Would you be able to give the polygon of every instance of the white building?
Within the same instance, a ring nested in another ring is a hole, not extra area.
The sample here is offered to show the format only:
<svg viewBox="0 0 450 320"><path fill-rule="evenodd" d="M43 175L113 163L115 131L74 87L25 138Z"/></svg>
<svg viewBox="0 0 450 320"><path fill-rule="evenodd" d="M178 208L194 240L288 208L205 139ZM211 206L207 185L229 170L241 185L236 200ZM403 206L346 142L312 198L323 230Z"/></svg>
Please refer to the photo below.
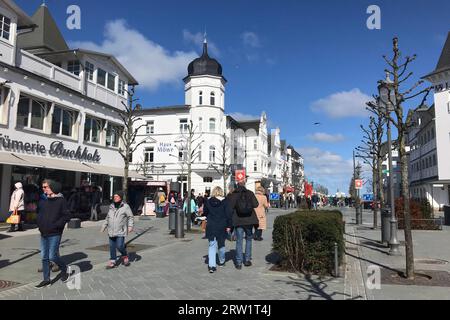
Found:
<svg viewBox="0 0 450 320"><path fill-rule="evenodd" d="M252 121L239 121L226 114L225 94L227 81L224 77L220 63L209 57L207 43L205 39L202 56L192 62L188 67L188 76L184 79L185 85L185 105L143 109L139 114L142 122L136 123L136 128L141 127L138 138L149 140L140 146L133 155L133 168L146 175L152 180L176 182L180 183L180 192L187 192L187 164L185 160L190 158L185 141L193 140L191 150L192 160L192 183L191 188L198 194L210 190L214 187L224 185L224 179L221 173L224 164L230 175L226 182L227 187L234 182L234 169L245 169L248 177L247 187L253 191L269 173L269 166L267 120L266 114L262 113L261 117ZM194 134L192 139L188 139L191 122Z"/></svg>
<svg viewBox="0 0 450 320"><path fill-rule="evenodd" d="M427 80L434 86L434 107L430 108L427 112L422 112L416 116L416 121L419 127L411 133L416 136L415 144L416 148L415 153L415 157L416 161L411 163L411 170L415 179L411 186L411 192L413 196L418 194L423 195L432 202L434 209L442 209L443 205L448 205L450 201L450 32L439 60L436 70L424 77Z"/></svg>
<svg viewBox="0 0 450 320"><path fill-rule="evenodd" d="M127 101L126 87L138 83L131 74L112 56L101 53L78 49L70 51L47 7L43 4L31 18L11 0L0 0L0 168L1 194L0 198L1 218L7 216L11 188L17 180L23 182L26 194L25 199L27 211L34 211L39 197L40 185L43 178L52 178L62 183L64 193L85 182L95 184L103 188L105 198L109 198L113 191L121 188L124 163L118 152L120 142L118 134L121 124L119 114L123 109L121 103Z"/></svg>

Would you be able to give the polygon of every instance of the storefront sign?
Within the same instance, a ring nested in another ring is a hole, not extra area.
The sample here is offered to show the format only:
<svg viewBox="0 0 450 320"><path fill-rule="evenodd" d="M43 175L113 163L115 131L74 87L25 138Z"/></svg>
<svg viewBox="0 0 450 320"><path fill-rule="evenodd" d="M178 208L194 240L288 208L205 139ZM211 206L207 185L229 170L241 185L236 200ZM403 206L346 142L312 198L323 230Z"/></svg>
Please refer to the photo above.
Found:
<svg viewBox="0 0 450 320"><path fill-rule="evenodd" d="M64 148L64 143L60 141L56 141L51 144L49 149L48 149L38 141L35 143L24 142L10 139L9 136L4 136L0 133L0 150L3 150L13 152L19 152L28 154L32 154L42 156L46 156L47 152L51 157L62 158L81 161L98 163L101 159L98 150L93 151L95 153L89 152L88 148L84 148L80 147L76 150L72 150Z"/></svg>

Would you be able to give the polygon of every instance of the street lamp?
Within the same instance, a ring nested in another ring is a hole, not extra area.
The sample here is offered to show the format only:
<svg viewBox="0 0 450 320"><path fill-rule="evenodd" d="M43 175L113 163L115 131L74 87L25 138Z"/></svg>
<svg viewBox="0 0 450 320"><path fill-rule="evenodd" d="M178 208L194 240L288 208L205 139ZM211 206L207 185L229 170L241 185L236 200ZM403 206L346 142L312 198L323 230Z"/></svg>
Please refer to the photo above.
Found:
<svg viewBox="0 0 450 320"><path fill-rule="evenodd" d="M388 150L389 172L390 206L391 218L390 222L391 228L389 246L390 246L390 250L389 254L394 256L401 255L399 248L400 244L397 237L398 226L398 222L396 217L395 208L394 178L393 174L392 147L391 130L390 119L386 119L387 127ZM378 102L380 110L384 113L386 117L393 111L393 107L396 103L396 98L393 90L394 84L390 78L389 73L386 73L386 79L379 82L378 90L379 92L379 97Z"/></svg>

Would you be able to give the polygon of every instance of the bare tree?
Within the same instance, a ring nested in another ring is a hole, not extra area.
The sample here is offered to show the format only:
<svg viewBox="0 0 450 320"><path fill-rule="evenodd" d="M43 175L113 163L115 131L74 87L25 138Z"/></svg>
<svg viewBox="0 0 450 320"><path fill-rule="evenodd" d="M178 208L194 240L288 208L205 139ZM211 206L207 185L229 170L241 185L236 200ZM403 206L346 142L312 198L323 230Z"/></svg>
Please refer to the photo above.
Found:
<svg viewBox="0 0 450 320"><path fill-rule="evenodd" d="M126 90L128 97L128 102L126 105L122 100L122 104L125 108L125 111L119 114L123 124L119 137L122 142L119 152L123 159L125 164L124 167L124 178L122 186L124 193L125 201L127 201L128 193L128 184L130 160L133 154L138 148L141 145L148 140L144 139L138 143L136 140L138 133L142 127L145 127L145 123L136 127L136 123L142 120L137 114L141 109L139 105L135 105L135 102L140 99L134 99L135 91L135 87L133 86L128 90Z"/></svg>
<svg viewBox="0 0 450 320"><path fill-rule="evenodd" d="M380 190L382 187L382 180L380 180L380 171L382 174L381 161L380 163L381 146L379 133L382 139L383 127L383 122L375 120L375 117L371 116L368 129L361 125L361 128L364 134L361 146L357 147L357 157L362 159L372 170L372 188L374 196L373 215L373 227L375 230L378 226L378 202L380 195Z"/></svg>
<svg viewBox="0 0 450 320"><path fill-rule="evenodd" d="M223 180L223 189L226 195L227 193L227 184L228 180L231 175L231 166L228 162L228 161L230 154L230 142L226 134L223 134L222 139L222 141L220 147L221 147L217 157L219 161L219 167L212 163L210 165L218 174L222 176Z"/></svg>
<svg viewBox="0 0 450 320"><path fill-rule="evenodd" d="M385 71L394 78L393 82L388 86L389 91L387 95L388 104L392 107L392 111L387 108L386 116L387 120L394 124L398 131L398 148L400 160L401 172L401 188L403 200L404 216L406 251L406 277L409 279L414 279L415 275L413 245L411 226L409 187L408 166L408 162L406 148L407 133L412 124L413 111L410 109L405 118L405 112L404 103L416 98L423 97L419 106L423 106L432 88L428 87L414 94L424 82L423 80L419 81L404 92L401 88L405 83L413 74L413 72L407 73L408 67L418 56L407 56L403 62L399 62L401 55L398 44L398 38L393 38L393 57L389 60L386 56L382 56L388 65L388 67ZM392 116L391 111L396 116Z"/></svg>
<svg viewBox="0 0 450 320"><path fill-rule="evenodd" d="M180 156L179 159L182 164L182 171L185 167L187 171L188 186L187 209L187 231L191 231L191 216L192 212L191 207L191 202L192 170L192 166L199 157L200 153L199 149L203 141L199 142L201 138L202 134L197 134L196 132L198 128L194 126L192 120L188 124L186 132L183 128L177 147Z"/></svg>

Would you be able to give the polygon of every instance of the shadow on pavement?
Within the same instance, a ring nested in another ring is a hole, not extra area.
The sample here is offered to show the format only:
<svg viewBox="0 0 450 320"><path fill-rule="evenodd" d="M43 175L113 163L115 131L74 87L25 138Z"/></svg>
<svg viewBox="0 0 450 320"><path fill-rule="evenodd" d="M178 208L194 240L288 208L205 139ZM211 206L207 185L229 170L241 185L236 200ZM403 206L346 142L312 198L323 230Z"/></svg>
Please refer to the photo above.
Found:
<svg viewBox="0 0 450 320"><path fill-rule="evenodd" d="M32 257L36 255L40 254L40 250L36 250L27 254L23 257L19 259L14 261L6 260L1 260L0 263L0 269L2 269L10 266L23 261Z"/></svg>
<svg viewBox="0 0 450 320"><path fill-rule="evenodd" d="M225 263L229 262L230 261L234 262L234 261L236 254L236 250L232 249L232 250L226 252L225 255ZM205 262L203 263L208 264L209 262L209 260L208 255L204 255L203 257L205 260ZM216 258L218 262L218 257L216 254Z"/></svg>
<svg viewBox="0 0 450 320"><path fill-rule="evenodd" d="M272 252L266 256L265 259L268 264L271 264L276 265L280 263L282 259L280 255L276 252Z"/></svg>
<svg viewBox="0 0 450 320"><path fill-rule="evenodd" d="M385 251L381 250L370 245L366 245L359 243L354 243L347 240L345 242L349 244L362 247L379 252L385 254L385 255L389 255L389 253ZM382 247L386 249L384 246Z"/></svg>
<svg viewBox="0 0 450 320"><path fill-rule="evenodd" d="M328 279L321 279L319 278L315 279L310 275L305 275L303 279L297 279L289 275L289 280L274 280L277 282L282 282L286 284L291 285L300 289L295 291L297 294L301 294L308 293L308 298L305 300L310 300L319 298L327 300L336 300L333 298L337 297L341 298L341 296L345 297L349 297L351 296L342 292L335 292L327 293L326 291L329 286L328 283L334 280L332 278ZM357 297L353 297L352 300L360 299L363 297L359 296Z"/></svg>
<svg viewBox="0 0 450 320"><path fill-rule="evenodd" d="M365 261L366 262L372 265L375 265L388 270L398 273L402 273L402 271L397 269L392 268L381 264L367 259L362 257L358 257L349 253L345 253L349 256L357 260Z"/></svg>

